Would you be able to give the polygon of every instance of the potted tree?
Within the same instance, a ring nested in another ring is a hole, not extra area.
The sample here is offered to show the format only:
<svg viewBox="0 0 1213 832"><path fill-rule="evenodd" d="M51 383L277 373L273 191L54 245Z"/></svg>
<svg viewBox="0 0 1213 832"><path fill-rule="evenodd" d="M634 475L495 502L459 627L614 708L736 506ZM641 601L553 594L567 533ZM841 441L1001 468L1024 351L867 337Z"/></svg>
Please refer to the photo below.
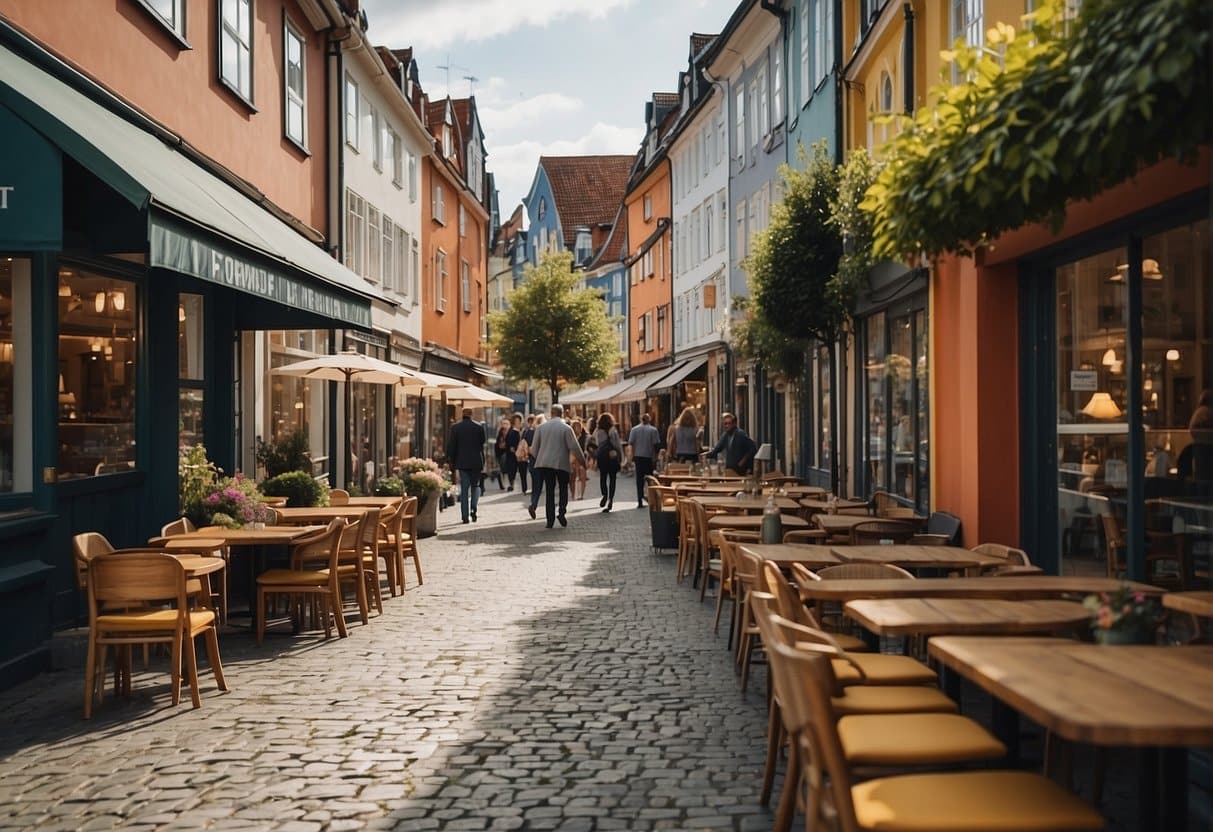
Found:
<svg viewBox="0 0 1213 832"><path fill-rule="evenodd" d="M409 457L400 462L395 473L401 482L404 494L418 498L417 526L418 537L427 537L436 534L439 495L451 486L437 464L430 460L414 457Z"/></svg>

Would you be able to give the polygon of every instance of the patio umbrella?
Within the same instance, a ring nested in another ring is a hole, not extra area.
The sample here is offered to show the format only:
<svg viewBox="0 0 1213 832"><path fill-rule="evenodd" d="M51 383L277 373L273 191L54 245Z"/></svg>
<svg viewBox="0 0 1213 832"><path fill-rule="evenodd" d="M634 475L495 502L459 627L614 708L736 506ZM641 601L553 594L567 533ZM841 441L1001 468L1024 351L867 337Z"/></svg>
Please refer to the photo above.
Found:
<svg viewBox="0 0 1213 832"><path fill-rule="evenodd" d="M458 389L446 390L446 397L448 402L459 402L467 406L512 405L512 399L492 391L469 384L464 384Z"/></svg>
<svg viewBox="0 0 1213 832"><path fill-rule="evenodd" d="M417 395L436 394L449 390L461 389L467 383L454 378L417 370L411 371L412 377L400 380L400 384L406 391L416 393Z"/></svg>
<svg viewBox="0 0 1213 832"><path fill-rule="evenodd" d="M275 368L274 373L321 380L342 382L345 386L345 439L346 443L345 478L347 487L353 477L350 459L351 382L391 385L405 380L421 378L418 373L395 364L352 351L339 352Z"/></svg>

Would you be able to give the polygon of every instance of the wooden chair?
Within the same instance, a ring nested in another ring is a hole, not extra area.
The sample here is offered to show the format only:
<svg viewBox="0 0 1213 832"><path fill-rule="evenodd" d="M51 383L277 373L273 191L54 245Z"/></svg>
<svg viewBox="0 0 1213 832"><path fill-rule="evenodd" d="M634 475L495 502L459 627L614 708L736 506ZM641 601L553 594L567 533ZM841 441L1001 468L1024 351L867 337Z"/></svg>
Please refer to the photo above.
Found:
<svg viewBox="0 0 1213 832"><path fill-rule="evenodd" d="M214 579L214 583L209 583L212 599L218 606L221 623L226 623L228 618L228 568L208 576ZM172 537L191 533L197 530L195 525L187 517L183 516L161 527L160 537ZM230 549L225 545L214 547L207 545L201 545L191 549L174 548L175 553L193 553L203 555L221 557L226 564L230 564Z"/></svg>
<svg viewBox="0 0 1213 832"><path fill-rule="evenodd" d="M402 580L400 565L403 561L403 525L405 519L403 501L398 501L381 512L377 528L378 532L375 549L377 558L382 558L391 597L396 596Z"/></svg>
<svg viewBox="0 0 1213 832"><path fill-rule="evenodd" d="M700 554L699 547L698 529L694 517L694 501L680 496L677 502L677 509L679 521L679 544L678 557L676 565L676 581L680 583L686 575L691 573Z"/></svg>
<svg viewBox="0 0 1213 832"><path fill-rule="evenodd" d="M1013 574L1030 574L1019 570L1029 568L1036 572L1040 571L1037 567L1033 566L1024 550L1001 544L991 543L985 543L972 547L972 552L986 556L999 558L1003 562L999 564L984 566L980 570L982 575L998 575L1006 573Z"/></svg>
<svg viewBox="0 0 1213 832"><path fill-rule="evenodd" d="M349 505L350 499L350 495L348 491L344 489L337 488L329 490L329 503L333 506L342 506Z"/></svg>
<svg viewBox="0 0 1213 832"><path fill-rule="evenodd" d="M402 559L399 564L399 573L402 593L405 587L404 567L409 559L413 560L418 586L424 584L422 568L419 552L417 530L417 517L419 505L419 497L411 496L404 501L404 516L402 524L402 531L403 537L401 548Z"/></svg>
<svg viewBox="0 0 1213 832"><path fill-rule="evenodd" d="M178 560L158 550L129 550L93 556L88 565L89 641L85 675L84 718L91 718L94 699L101 703L106 653L111 646L120 652L135 644L166 644L170 645L171 691L173 705L180 703L182 657L194 708L201 707L194 639L204 635L208 660L219 689L227 691L219 655L215 612L209 609L191 609L188 598L186 571ZM169 603L168 609L157 606ZM125 686L129 692L129 675Z"/></svg>
<svg viewBox="0 0 1213 832"><path fill-rule="evenodd" d="M183 516L161 527L160 537L166 537L191 533L197 530L195 526L187 517Z"/></svg>
<svg viewBox="0 0 1213 832"><path fill-rule="evenodd" d="M885 490L877 490L873 493L869 502L869 506L872 513L877 517L888 517L887 512L892 509L902 507L902 504L889 492Z"/></svg>
<svg viewBox="0 0 1213 832"><path fill-rule="evenodd" d="M114 553L115 550L106 537L99 532L85 532L74 535L72 539L77 583L78 588L82 591L87 591L88 569L90 563L96 556Z"/></svg>
<svg viewBox="0 0 1213 832"><path fill-rule="evenodd" d="M764 561L762 567L762 588L775 599L777 611L782 617L801 625L825 632L811 611L800 598L795 588L775 563L771 561ZM843 633L829 633L835 646L842 650L853 652L866 652L870 650L869 645L863 639Z"/></svg>
<svg viewBox="0 0 1213 832"><path fill-rule="evenodd" d="M850 539L852 545L870 545L879 544L885 540L892 540L897 544L906 544L917 532L916 525L909 522L894 520L872 520L858 523L850 529Z"/></svg>
<svg viewBox="0 0 1213 832"><path fill-rule="evenodd" d="M719 534L719 549L721 557L720 578L718 584L716 610L714 620L713 632L717 634L724 600L727 596L732 606L731 610L730 623L727 645L732 649L733 637L737 627L738 593L739 586L736 579L737 557L737 545L744 542L757 542L760 538L760 533L744 530L722 530Z"/></svg>
<svg viewBox="0 0 1213 832"><path fill-rule="evenodd" d="M316 532L296 542L291 549L292 568L288 569L273 569L260 574L256 580L256 635L258 646L263 642L266 624L266 605L271 596L286 596L291 599L292 614L297 626L302 627L304 608L297 600L306 597L319 601L319 612L323 619L325 638L331 637L332 628L330 617L335 618L337 633L342 639L347 636L339 577L342 537L348 526L344 518L334 518L324 530ZM307 569L309 563L321 568Z"/></svg>
<svg viewBox="0 0 1213 832"><path fill-rule="evenodd" d="M342 535L338 574L341 585L353 585L361 623L366 626L369 622L370 598L369 585L365 575L365 555L368 542L377 531L378 510L368 510L361 513L357 520L348 524Z"/></svg>
<svg viewBox="0 0 1213 832"><path fill-rule="evenodd" d="M1175 535L1147 531L1146 573L1145 582L1172 590L1181 589L1187 569L1182 549L1176 552ZM1125 556L1127 549L1127 540L1116 517L1108 512L1100 515L1105 541L1107 572L1108 577L1121 578L1126 575L1128 568ZM1164 570L1158 568L1167 563L1175 564L1173 571ZM1159 546L1160 541L1165 545Z"/></svg>
<svg viewBox="0 0 1213 832"><path fill-rule="evenodd" d="M821 568L815 571L815 577L820 580L839 579L887 579L892 578L915 579L914 575L905 569L892 564L876 563L842 563Z"/></svg>
<svg viewBox="0 0 1213 832"><path fill-rule="evenodd" d="M844 832L864 830L928 830L961 829L979 832L990 830L1101 830L1106 821L1083 800L1042 776L1031 772L982 770L899 775L855 782L853 753L848 754L844 724L849 717L839 720L832 701L832 662L826 657L777 643L770 645L772 676L781 698L783 724L794 744L796 758L806 763L798 767L796 791L805 795L806 826L836 828Z"/></svg>
<svg viewBox="0 0 1213 832"><path fill-rule="evenodd" d="M828 535L824 530L818 529L797 529L795 530L790 530L784 533L782 542L785 544L806 544L811 545L815 544L820 545L826 543Z"/></svg>
<svg viewBox="0 0 1213 832"><path fill-rule="evenodd" d="M667 474L689 474L692 467L689 463L680 463L672 462L666 464L664 471Z"/></svg>
<svg viewBox="0 0 1213 832"><path fill-rule="evenodd" d="M958 715L956 704L939 690L924 686L873 688L859 686L843 689L834 680L830 695L848 764L868 768L936 766L1004 757L1006 747L971 719ZM812 644L802 647L800 642L812 631L776 614L774 599L755 592L756 618L771 660L778 663L782 657L769 649L776 646L813 652ZM771 668L773 686L769 718L768 765L764 773L763 806L769 802L775 760L787 734L783 731L781 701L787 696ZM796 784L801 779L803 762L793 747L776 818L775 829L788 829L794 805ZM853 704L862 697L850 693L883 691L884 695L859 708L840 707L838 703Z"/></svg>
<svg viewBox="0 0 1213 832"><path fill-rule="evenodd" d="M655 554L663 550L678 550L678 518L676 502L673 496L673 490L657 485L648 485L646 489L650 527L651 551Z"/></svg>
<svg viewBox="0 0 1213 832"><path fill-rule="evenodd" d="M912 545L933 545L946 546L951 545L951 540L947 535L939 534L918 533L911 537L907 544Z"/></svg>

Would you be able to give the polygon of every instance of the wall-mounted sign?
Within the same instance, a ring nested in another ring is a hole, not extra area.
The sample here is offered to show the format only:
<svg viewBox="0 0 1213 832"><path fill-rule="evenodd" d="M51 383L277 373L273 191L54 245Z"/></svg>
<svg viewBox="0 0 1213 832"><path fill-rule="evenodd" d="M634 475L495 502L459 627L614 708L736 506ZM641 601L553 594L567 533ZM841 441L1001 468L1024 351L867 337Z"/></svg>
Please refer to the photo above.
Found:
<svg viewBox="0 0 1213 832"><path fill-rule="evenodd" d="M11 250L59 250L62 246L62 165L60 151L33 128L7 108L0 106L0 248Z"/></svg>
<svg viewBox="0 0 1213 832"><path fill-rule="evenodd" d="M1098 371L1094 370L1072 370L1070 373L1070 390L1073 392L1094 392L1098 390L1098 381L1099 383Z"/></svg>
<svg viewBox="0 0 1213 832"><path fill-rule="evenodd" d="M369 329L371 324L370 299L358 299L341 293L318 278L311 281L298 278L232 246L225 246L216 238L195 233L178 224L174 224L152 212L149 221L150 265L175 271L332 319Z"/></svg>
<svg viewBox="0 0 1213 832"><path fill-rule="evenodd" d="M708 283L704 285L702 295L702 305L704 309L716 309L716 303L717 287L715 283Z"/></svg>

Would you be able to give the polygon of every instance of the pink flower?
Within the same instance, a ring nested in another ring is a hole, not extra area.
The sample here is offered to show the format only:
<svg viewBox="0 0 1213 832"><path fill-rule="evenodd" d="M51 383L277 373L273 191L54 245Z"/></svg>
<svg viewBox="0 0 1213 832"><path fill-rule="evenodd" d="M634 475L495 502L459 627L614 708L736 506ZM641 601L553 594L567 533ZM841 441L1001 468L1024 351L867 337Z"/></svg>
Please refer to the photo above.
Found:
<svg viewBox="0 0 1213 832"><path fill-rule="evenodd" d="M1097 626L1103 629L1109 629L1113 626L1114 622L1113 616L1111 610L1106 606L1101 606L1097 615Z"/></svg>
<svg viewBox="0 0 1213 832"><path fill-rule="evenodd" d="M1134 594L1134 601L1139 604L1141 604L1145 601L1145 597L1144 593L1138 592Z"/></svg>

